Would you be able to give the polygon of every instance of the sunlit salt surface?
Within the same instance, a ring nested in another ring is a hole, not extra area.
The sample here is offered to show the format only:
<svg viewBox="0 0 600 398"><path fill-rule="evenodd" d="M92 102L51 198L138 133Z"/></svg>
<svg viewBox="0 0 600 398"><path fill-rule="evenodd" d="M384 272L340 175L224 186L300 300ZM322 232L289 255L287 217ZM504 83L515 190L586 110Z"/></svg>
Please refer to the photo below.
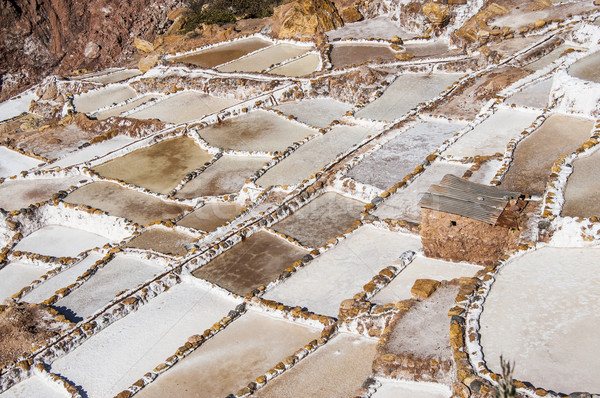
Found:
<svg viewBox="0 0 600 398"><path fill-rule="evenodd" d="M31 169L44 162L44 161L30 157L9 149L3 146L0 146L0 177L9 177L17 174L22 171Z"/></svg>
<svg viewBox="0 0 600 398"><path fill-rule="evenodd" d="M98 83L103 84L107 84L120 82L142 74L140 70L136 69L126 69L104 75L90 77L83 80L87 80L86 81Z"/></svg>
<svg viewBox="0 0 600 398"><path fill-rule="evenodd" d="M327 127L333 120L338 120L346 114L352 107L352 105L346 104L330 98L317 98L298 101L282 103L274 108L287 115L293 115L297 120L315 127Z"/></svg>
<svg viewBox="0 0 600 398"><path fill-rule="evenodd" d="M269 74L286 76L291 77L299 77L308 75L317 70L321 60L320 54L312 53L304 56L298 59L289 62L273 69L268 72Z"/></svg>
<svg viewBox="0 0 600 398"><path fill-rule="evenodd" d="M515 104L521 106L540 108L545 108L548 104L553 81L552 79L548 79L538 82L511 96L505 101L508 103Z"/></svg>
<svg viewBox="0 0 600 398"><path fill-rule="evenodd" d="M231 220L239 214L244 207L237 203L218 203L208 203L196 210L183 217L176 225L209 232Z"/></svg>
<svg viewBox="0 0 600 398"><path fill-rule="evenodd" d="M344 24L342 27L326 32L328 38L331 42L337 39L350 38L360 39L379 38L389 40L393 38L396 35L405 40L414 36L412 33L402 30L398 22L387 16L380 16L375 18L370 18L357 22Z"/></svg>
<svg viewBox="0 0 600 398"><path fill-rule="evenodd" d="M260 72L266 69L272 65L277 64L289 59L297 57L311 50L311 48L306 46L298 46L293 44L283 43L268 47L242 58L223 65L216 69L222 72Z"/></svg>
<svg viewBox="0 0 600 398"><path fill-rule="evenodd" d="M32 100L36 100L38 97L32 92L26 92L14 98L5 101L0 104L0 122L18 116L23 113L28 111Z"/></svg>
<svg viewBox="0 0 600 398"><path fill-rule="evenodd" d="M154 94L147 94L141 96L122 105L105 110L99 112L95 115L98 120L103 120L113 116L118 116L125 112L129 111L150 101L156 99L160 97L160 95Z"/></svg>
<svg viewBox="0 0 600 398"><path fill-rule="evenodd" d="M15 262L10 262L7 265L0 269L0 302L18 292L23 288L49 271L51 267Z"/></svg>
<svg viewBox="0 0 600 398"><path fill-rule="evenodd" d="M58 225L48 225L27 236L16 245L14 251L23 251L58 257L63 257L68 256L73 257L84 251L97 247L100 247L112 240L108 237L103 236L90 232L75 228Z"/></svg>
<svg viewBox="0 0 600 398"><path fill-rule="evenodd" d="M570 67L568 71L572 76L589 81L593 82L600 83L600 51L595 53L577 61Z"/></svg>
<svg viewBox="0 0 600 398"><path fill-rule="evenodd" d="M90 161L110 153L126 146L136 141L137 139L122 135L119 135L114 138L97 143L91 145L68 154L62 158L50 164L44 168L51 168L56 167L65 168Z"/></svg>
<svg viewBox="0 0 600 398"><path fill-rule="evenodd" d="M219 65L241 57L249 53L272 45L272 42L259 38L247 38L209 48L190 54L172 58L171 61L176 62L181 62L190 64L201 67L212 68Z"/></svg>
<svg viewBox="0 0 600 398"><path fill-rule="evenodd" d="M0 208L7 210L16 210L27 207L32 204L43 202L51 199L52 195L62 190L66 190L82 181L88 180L86 176L75 176L69 177L43 179L7 180L0 184Z"/></svg>
<svg viewBox="0 0 600 398"><path fill-rule="evenodd" d="M568 180L565 192L565 202L561 214L564 216L577 217L600 217L600 201L595 199L600 191L600 175L597 170L600 170L600 151L596 151L591 155L577 159L573 164L573 171Z"/></svg>
<svg viewBox="0 0 600 398"><path fill-rule="evenodd" d="M372 396L374 398L450 398L452 394L449 388L442 384L418 382L404 381L388 379L377 379L382 384Z"/></svg>
<svg viewBox="0 0 600 398"><path fill-rule="evenodd" d="M86 113L91 112L104 107L123 102L129 99L136 97L137 93L134 89L126 85L116 85L94 90L92 90L86 93L75 95L73 99L73 105L78 112Z"/></svg>
<svg viewBox="0 0 600 398"><path fill-rule="evenodd" d="M71 394L66 391L66 389L59 387L58 383L55 383L43 377L43 376L34 374L25 380L20 382L8 390L2 393L2 398L22 398L26 397L35 398L64 398L71 397Z"/></svg>

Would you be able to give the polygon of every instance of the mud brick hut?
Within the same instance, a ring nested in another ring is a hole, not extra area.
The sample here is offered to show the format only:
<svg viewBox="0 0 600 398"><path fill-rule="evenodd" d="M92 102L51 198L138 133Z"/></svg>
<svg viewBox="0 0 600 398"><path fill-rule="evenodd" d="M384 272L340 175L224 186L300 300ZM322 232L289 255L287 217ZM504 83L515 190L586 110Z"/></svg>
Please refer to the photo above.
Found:
<svg viewBox="0 0 600 398"><path fill-rule="evenodd" d="M421 225L420 230L425 256L456 262L464 261L484 265L491 265L503 255L512 251L517 247L521 231L523 210L528 202L518 193L467 181L454 175L449 174L444 176L439 185L432 185L419 202L421 209Z"/></svg>

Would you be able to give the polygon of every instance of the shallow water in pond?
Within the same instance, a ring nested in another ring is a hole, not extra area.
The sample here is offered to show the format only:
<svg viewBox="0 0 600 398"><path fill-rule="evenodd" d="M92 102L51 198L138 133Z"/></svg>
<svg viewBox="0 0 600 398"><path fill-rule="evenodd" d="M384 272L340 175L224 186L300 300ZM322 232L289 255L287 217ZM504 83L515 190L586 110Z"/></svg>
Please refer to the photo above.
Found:
<svg viewBox="0 0 600 398"><path fill-rule="evenodd" d="M125 247L135 248L145 250L152 250L163 254L179 256L186 254L185 246L191 243L195 240L193 236L177 231L159 228L147 230L140 235L131 240Z"/></svg>
<svg viewBox="0 0 600 398"><path fill-rule="evenodd" d="M344 67L353 64L358 64L369 61L376 61L380 60L384 62L392 62L397 61L394 53L389 46L385 45L353 44L343 44L334 44L330 56L333 67Z"/></svg>
<svg viewBox="0 0 600 398"><path fill-rule="evenodd" d="M172 58L170 62L180 62L194 65L206 68L212 68L219 65L241 57L252 52L272 45L272 42L257 38L249 38L221 45L203 50L193 54Z"/></svg>
<svg viewBox="0 0 600 398"><path fill-rule="evenodd" d="M318 67L320 62L320 54L309 54L300 58L273 69L268 72L270 74L286 76L293 77L299 77L308 75L315 71Z"/></svg>
<svg viewBox="0 0 600 398"><path fill-rule="evenodd" d="M303 54L311 50L311 47L301 46L285 43L275 45L265 48L260 51L238 60L233 61L216 69L222 72L260 72L266 69L272 65L280 63L288 59L294 58Z"/></svg>

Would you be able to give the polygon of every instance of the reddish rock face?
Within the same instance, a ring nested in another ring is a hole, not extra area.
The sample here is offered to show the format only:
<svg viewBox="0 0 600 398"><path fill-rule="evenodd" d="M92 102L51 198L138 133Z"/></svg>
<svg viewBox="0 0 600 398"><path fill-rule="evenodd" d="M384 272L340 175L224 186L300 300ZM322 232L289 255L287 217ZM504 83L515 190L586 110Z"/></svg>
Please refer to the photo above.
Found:
<svg viewBox="0 0 600 398"><path fill-rule="evenodd" d="M133 40L136 37L152 40L156 34L163 32L168 22L167 13L181 3L177 0L132 0L125 2L114 0L0 0L0 78L1 82L0 101L13 95L47 75L53 73L66 73L78 68L94 69L111 65L134 51Z"/></svg>

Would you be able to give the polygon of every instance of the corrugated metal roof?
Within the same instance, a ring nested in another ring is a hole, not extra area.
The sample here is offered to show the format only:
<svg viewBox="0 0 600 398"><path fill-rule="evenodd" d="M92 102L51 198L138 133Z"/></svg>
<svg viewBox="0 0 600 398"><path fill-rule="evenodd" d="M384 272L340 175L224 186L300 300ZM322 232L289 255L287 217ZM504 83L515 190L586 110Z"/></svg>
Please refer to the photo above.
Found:
<svg viewBox="0 0 600 398"><path fill-rule="evenodd" d="M439 185L432 185L427 193L424 194L419 203L420 207L458 215L495 225L498 219L511 199L515 199L519 197L519 193L467 181L451 174L446 174Z"/></svg>

